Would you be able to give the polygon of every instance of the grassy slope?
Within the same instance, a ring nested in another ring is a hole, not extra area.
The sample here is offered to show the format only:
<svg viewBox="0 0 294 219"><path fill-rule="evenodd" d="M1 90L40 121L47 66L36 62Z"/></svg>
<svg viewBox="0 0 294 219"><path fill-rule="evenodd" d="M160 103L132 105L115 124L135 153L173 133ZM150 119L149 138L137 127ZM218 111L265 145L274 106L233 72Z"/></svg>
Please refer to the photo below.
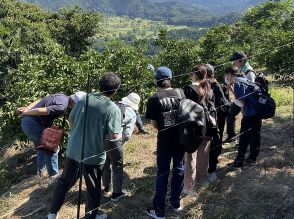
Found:
<svg viewBox="0 0 294 219"><path fill-rule="evenodd" d="M293 93L284 93L283 99L287 95L292 101L285 106L278 106L276 117L263 122L262 133L262 146L258 164L254 167L246 166L239 170L229 171L225 168L225 164L233 160L236 154L235 149L231 146L226 145L220 158L219 181L204 187L197 187L194 194L182 200L185 207L185 213L181 218L291 218L294 214L294 190L293 186L294 180L293 122ZM109 202L109 198L103 197L101 201L104 210L113 218L146 218L145 209L151 202L154 189L156 165L155 146L156 138L154 129L149 137L144 137L135 134L132 139L126 146L125 188L132 191L131 196L122 201L118 205L114 205ZM28 218L44 218L48 211L53 187L48 185L46 179L39 179L32 176L13 186L7 193L2 196L0 203L0 215L7 213L14 216L8 218L18 218L29 213L39 208L41 209ZM77 186L70 191L65 204L61 210L61 218L74 218L76 211ZM19 153L13 146L4 154L7 160ZM168 218L176 218L172 213L168 211ZM27 160L30 170L35 167ZM16 163L16 168L11 172L16 172L20 168ZM28 171L29 176L33 171Z"/></svg>

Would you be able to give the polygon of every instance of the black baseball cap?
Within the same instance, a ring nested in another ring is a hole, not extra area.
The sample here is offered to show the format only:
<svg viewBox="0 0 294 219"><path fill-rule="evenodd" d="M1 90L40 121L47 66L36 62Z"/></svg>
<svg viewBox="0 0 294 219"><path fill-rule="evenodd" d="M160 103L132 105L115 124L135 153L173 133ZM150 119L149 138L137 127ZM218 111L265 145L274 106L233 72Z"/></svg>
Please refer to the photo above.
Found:
<svg viewBox="0 0 294 219"><path fill-rule="evenodd" d="M242 60L246 60L248 58L246 54L242 51L240 50L241 51L237 51L230 57L229 61L233 61L240 60L240 61Z"/></svg>

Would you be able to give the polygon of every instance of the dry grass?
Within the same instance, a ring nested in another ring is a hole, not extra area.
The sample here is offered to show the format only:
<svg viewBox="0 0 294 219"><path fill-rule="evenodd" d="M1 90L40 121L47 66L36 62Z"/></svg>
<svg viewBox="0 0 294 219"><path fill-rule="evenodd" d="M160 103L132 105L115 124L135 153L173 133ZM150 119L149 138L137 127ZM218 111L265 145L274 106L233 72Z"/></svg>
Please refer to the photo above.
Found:
<svg viewBox="0 0 294 219"><path fill-rule="evenodd" d="M292 106L280 108L277 116L272 120L264 121L262 131L262 149L257 166L252 167L246 166L241 169L233 171L227 171L225 164L233 160L236 154L235 149L229 145L225 147L220 158L220 163L218 172L219 180L216 182L203 187L197 187L194 194L184 198L182 202L185 208L183 216L177 216L168 211L167 218L174 218L293 218L294 212L294 166L293 133ZM124 187L131 192L130 196L115 205L110 202L108 197L103 197L101 201L103 208L108 214L110 218L148 218L145 214L146 206L151 204L155 184L156 162L155 150L156 140L155 130L152 130L151 136L134 135L132 139L125 147L125 176ZM18 218L40 208L40 210L26 218L44 218L48 212L53 186L48 185L46 178L37 178L28 173L29 178L25 179L18 183L2 196L0 203L0 218L7 213L7 218ZM75 186L68 195L65 203L60 212L61 218L74 218L76 214L77 192L77 186ZM13 147L4 155L9 161L13 156ZM12 174L19 167L18 163L15 170L11 170ZM83 204L82 213L84 208Z"/></svg>

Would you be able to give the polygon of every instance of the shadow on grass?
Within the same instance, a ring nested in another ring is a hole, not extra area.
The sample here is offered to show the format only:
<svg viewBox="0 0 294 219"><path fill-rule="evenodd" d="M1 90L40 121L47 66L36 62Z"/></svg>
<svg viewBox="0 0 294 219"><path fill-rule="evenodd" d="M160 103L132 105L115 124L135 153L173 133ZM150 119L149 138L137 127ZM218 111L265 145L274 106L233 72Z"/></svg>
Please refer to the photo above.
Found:
<svg viewBox="0 0 294 219"><path fill-rule="evenodd" d="M272 121L264 121L262 129L262 142L261 151L256 165L252 166L245 165L241 169L237 169L230 171L226 168L219 169L218 174L219 180L204 188L202 188L193 196L187 197L185 201L188 202L185 218L289 218L293 218L294 212L294 187L293 189L294 176L293 123L289 120L281 120L278 114Z"/></svg>

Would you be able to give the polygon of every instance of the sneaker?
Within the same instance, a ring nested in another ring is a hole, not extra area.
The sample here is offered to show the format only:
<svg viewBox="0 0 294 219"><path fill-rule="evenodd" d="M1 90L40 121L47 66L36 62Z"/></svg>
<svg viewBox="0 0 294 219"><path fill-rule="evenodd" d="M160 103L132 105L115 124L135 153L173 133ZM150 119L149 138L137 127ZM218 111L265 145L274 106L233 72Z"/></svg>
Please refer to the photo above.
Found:
<svg viewBox="0 0 294 219"><path fill-rule="evenodd" d="M190 195L193 194L193 190L183 189L181 195L181 197L185 197Z"/></svg>
<svg viewBox="0 0 294 219"><path fill-rule="evenodd" d="M147 208L147 215L148 215L153 218L156 219L165 219L165 217L164 212L161 211L153 207L149 208Z"/></svg>
<svg viewBox="0 0 294 219"><path fill-rule="evenodd" d="M110 191L110 186L105 186L102 190L103 193L109 193Z"/></svg>
<svg viewBox="0 0 294 219"><path fill-rule="evenodd" d="M148 135L149 134L149 130L148 132L145 128L141 128L138 133L140 134L144 134Z"/></svg>
<svg viewBox="0 0 294 219"><path fill-rule="evenodd" d="M218 179L216 173L217 172L211 172L213 173L208 173L208 180L209 182L213 182L217 180Z"/></svg>
<svg viewBox="0 0 294 219"><path fill-rule="evenodd" d="M247 164L252 165L256 164L256 160L250 159L251 158L246 158L245 161Z"/></svg>
<svg viewBox="0 0 294 219"><path fill-rule="evenodd" d="M112 193L111 201L116 202L120 200L120 199L125 197L129 194L126 192L122 192L120 193Z"/></svg>
<svg viewBox="0 0 294 219"><path fill-rule="evenodd" d="M105 214L98 214L97 212L95 219L107 219L107 215Z"/></svg>
<svg viewBox="0 0 294 219"><path fill-rule="evenodd" d="M174 212L179 214L183 212L184 210L185 209L181 206L177 207L179 208L174 208L172 205L172 208Z"/></svg>
<svg viewBox="0 0 294 219"><path fill-rule="evenodd" d="M169 200L169 203L168 203L171 208L175 213L179 214L183 212L184 208L180 205L179 205L176 207L173 206Z"/></svg>
<svg viewBox="0 0 294 219"><path fill-rule="evenodd" d="M222 142L225 143L237 143L237 140L233 137L228 137Z"/></svg>
<svg viewBox="0 0 294 219"><path fill-rule="evenodd" d="M53 214L49 213L47 219L58 219L58 215L57 214Z"/></svg>
<svg viewBox="0 0 294 219"><path fill-rule="evenodd" d="M239 168L243 166L243 163L239 161L235 161L231 163L229 163L228 162L227 167L232 168Z"/></svg>

